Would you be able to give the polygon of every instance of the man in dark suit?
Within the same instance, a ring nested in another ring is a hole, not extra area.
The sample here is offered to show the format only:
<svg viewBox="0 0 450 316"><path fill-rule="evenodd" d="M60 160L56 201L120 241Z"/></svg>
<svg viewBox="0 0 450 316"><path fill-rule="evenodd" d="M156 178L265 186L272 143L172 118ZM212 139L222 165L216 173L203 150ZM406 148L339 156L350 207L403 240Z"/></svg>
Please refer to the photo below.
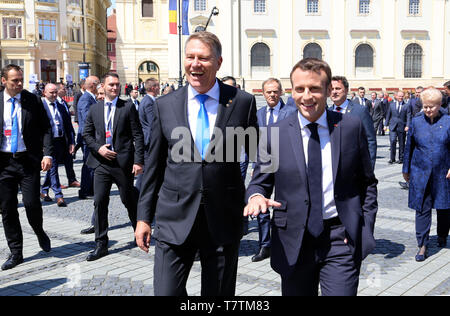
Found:
<svg viewBox="0 0 450 316"><path fill-rule="evenodd" d="M370 114L370 107L371 103L370 100L365 97L365 88L363 87L359 87L358 90L358 97L356 97L355 101L361 105L361 106L366 107L369 111Z"/></svg>
<svg viewBox="0 0 450 316"><path fill-rule="evenodd" d="M154 119L153 110L153 106L157 96L159 95L160 89L160 85L158 80L154 78L150 78L145 81L145 86L146 94L141 101L139 108L139 116L140 122L142 126L144 137L144 144L145 148L144 155L146 161L148 157L148 151L150 143L150 139L152 127L153 117ZM136 184L136 188L140 191L142 181L143 173L137 177ZM144 165L144 171L145 169L145 163Z"/></svg>
<svg viewBox="0 0 450 316"><path fill-rule="evenodd" d="M43 185L42 184L41 197L46 201L52 201L48 194L50 186L55 194L55 198L59 207L63 207L67 206L64 200L59 178L58 167L59 163L63 163L67 156L72 152L74 147L74 138L72 124L66 107L57 102L57 86L54 84L47 84L44 89L44 93L43 104L49 121L52 128L52 136L54 151L51 170L47 171Z"/></svg>
<svg viewBox="0 0 450 316"><path fill-rule="evenodd" d="M51 243L43 228L43 214L40 199L40 170L47 171L51 168L53 151L51 128L40 99L33 94L23 89L23 72L19 66L13 65L6 65L1 72L1 81L5 89L0 92L0 192L0 205L5 235L11 254L6 262L2 265L1 269L5 270L13 268L23 262L23 237L17 208L18 202L17 197L19 186L21 188L25 210L30 225L37 236L40 247L48 253L51 249Z"/></svg>
<svg viewBox="0 0 450 316"><path fill-rule="evenodd" d="M390 150L390 160L388 161L390 164L395 163L397 140L399 144L399 158L398 163L401 164L403 163L403 159L406 133L408 129L407 124L407 117L408 109L407 105L403 101L404 94L402 91L398 91L395 96L396 100L391 102L389 106L386 118L385 126L389 126Z"/></svg>
<svg viewBox="0 0 450 316"><path fill-rule="evenodd" d="M80 183L77 181L73 166L73 154L76 148L74 148L69 152L65 153L63 160L68 181L68 186L61 185L61 189L65 189L69 187L80 187ZM75 131L72 124L71 117L70 108L68 104L64 99L67 93L66 87L62 84L57 84L58 93L57 102L64 107L67 111L66 111L68 115L70 124L69 125L70 131L73 136L74 141L76 147Z"/></svg>
<svg viewBox="0 0 450 316"><path fill-rule="evenodd" d="M376 247L373 234L377 207L377 181L374 175L363 126L359 118L327 110L326 100L331 94L331 70L326 62L308 57L296 64L291 73L293 96L299 111L297 115L292 115L269 128L267 142L261 136L259 156L252 180L245 195L249 202L244 210L244 214L256 215L274 206L273 217L271 267L281 275L282 295L318 295L318 287L320 283L322 296L341 296L357 294L361 261ZM277 129L284 139L272 138L272 129ZM276 168L267 166L277 160ZM275 189L275 199L270 200L273 189Z"/></svg>
<svg viewBox="0 0 450 316"><path fill-rule="evenodd" d="M377 95L377 99L373 102L372 119L374 123L375 134L376 133L381 136L382 135L381 130L383 130L384 124L383 125L383 120L385 116L384 110L383 99L383 95L380 91Z"/></svg>
<svg viewBox="0 0 450 316"><path fill-rule="evenodd" d="M254 96L223 83L215 77L222 63L220 40L210 32L199 32L191 35L186 42L184 64L188 85L156 100L153 107L155 118L153 122L149 153L141 189L138 210L138 226L136 232L136 240L139 247L148 253L151 234L151 223L155 217L154 237L156 241L155 249L154 286L155 295L167 295L174 296L187 295L186 282L196 254L199 249L202 268L202 295L214 296L221 295L233 296L235 292L239 246L243 231L242 210L244 206L245 187L240 170L240 156L242 143L234 141L240 136L230 131L247 129L257 138L256 102ZM248 154L249 143L243 142Z"/></svg>
<svg viewBox="0 0 450 316"><path fill-rule="evenodd" d="M131 103L135 106L136 110L137 111L138 111L140 103L138 99L139 93L137 89L132 89L130 93L130 98L126 101Z"/></svg>
<svg viewBox="0 0 450 316"><path fill-rule="evenodd" d="M89 76L85 82L85 92L78 102L78 106L77 107L79 123L78 135L82 136L83 134L85 122L91 106L97 102L96 100L97 86L99 83L98 77L94 76ZM90 151L84 139L82 139L83 160L83 164L81 174L81 184L79 192L79 199L85 199L90 196L94 196L93 180L94 174L94 170L87 165L87 161L90 154Z"/></svg>
<svg viewBox="0 0 450 316"><path fill-rule="evenodd" d="M332 86L331 99L334 104L330 109L341 113L357 116L362 122L367 139L372 166L374 168L376 160L377 144L376 135L372 118L369 113L368 107L358 104L347 99L349 85L347 79L342 76L334 76L332 79Z"/></svg>
<svg viewBox="0 0 450 316"><path fill-rule="evenodd" d="M421 86L420 86L416 88L414 97L410 98L410 99L407 104L407 124L408 130L412 120L422 109L422 102L420 99L420 95L423 91L425 89Z"/></svg>
<svg viewBox="0 0 450 316"><path fill-rule="evenodd" d="M87 261L94 261L108 254L108 208L110 191L113 182L118 186L121 200L127 209L134 231L136 227L136 219L138 192L133 185L134 175L141 174L144 161L144 148L142 128L139 121L138 113L133 104L127 103L119 98L120 90L120 82L117 73L107 73L102 81L105 92L105 101L94 104L90 109L84 126L83 137L91 153L86 163L95 171L94 181L95 231L96 249L87 256Z"/></svg>
<svg viewBox="0 0 450 316"><path fill-rule="evenodd" d="M281 83L277 78L269 78L263 82L262 88L264 97L266 101L267 105L261 108L257 111L258 127L266 127L282 120L289 116L292 113L296 111L296 107L286 106L281 98L283 91ZM261 213L257 216L259 236L259 251L256 255L252 257L252 262L257 262L270 257L270 212L265 213Z"/></svg>

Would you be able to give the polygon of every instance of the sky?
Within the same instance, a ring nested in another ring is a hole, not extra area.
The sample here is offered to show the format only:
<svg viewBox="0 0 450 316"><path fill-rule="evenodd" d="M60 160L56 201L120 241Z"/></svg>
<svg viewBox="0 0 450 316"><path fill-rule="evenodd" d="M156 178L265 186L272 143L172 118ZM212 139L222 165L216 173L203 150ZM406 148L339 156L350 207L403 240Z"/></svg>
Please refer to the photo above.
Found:
<svg viewBox="0 0 450 316"><path fill-rule="evenodd" d="M109 16L112 12L112 8L113 10L116 6L116 0L111 0L112 5L109 9L108 7L107 15Z"/></svg>

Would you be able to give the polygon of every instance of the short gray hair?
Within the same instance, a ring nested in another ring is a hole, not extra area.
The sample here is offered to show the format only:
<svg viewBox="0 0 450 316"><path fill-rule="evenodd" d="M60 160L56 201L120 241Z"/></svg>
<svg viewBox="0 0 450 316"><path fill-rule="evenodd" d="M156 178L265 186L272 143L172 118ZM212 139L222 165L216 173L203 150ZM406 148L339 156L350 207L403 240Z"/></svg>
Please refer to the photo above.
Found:
<svg viewBox="0 0 450 316"><path fill-rule="evenodd" d="M422 104L425 104L425 100L429 101L430 102L434 102L439 103L440 106L441 104L442 98L442 94L438 89L434 88L428 88L422 92L420 96L421 102L422 100Z"/></svg>
<svg viewBox="0 0 450 316"><path fill-rule="evenodd" d="M222 55L222 46L218 38L215 34L205 31L201 31L203 32L198 32L191 34L186 42L185 47L192 40L196 39L200 41L211 48L211 49L214 53L217 59L221 57Z"/></svg>

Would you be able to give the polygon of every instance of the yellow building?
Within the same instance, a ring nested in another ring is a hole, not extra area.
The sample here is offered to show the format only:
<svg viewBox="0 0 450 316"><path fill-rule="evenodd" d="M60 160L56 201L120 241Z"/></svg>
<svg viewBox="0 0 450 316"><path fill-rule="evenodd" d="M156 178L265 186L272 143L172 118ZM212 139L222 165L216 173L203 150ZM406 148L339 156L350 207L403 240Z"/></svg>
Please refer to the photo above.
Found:
<svg viewBox="0 0 450 316"><path fill-rule="evenodd" d="M136 85L150 77L155 77L161 82L168 81L169 63L178 63L169 59L168 48L168 0L156 0L152 1L140 0L116 0L117 28L116 50L117 72L119 75L122 83L132 83Z"/></svg>
<svg viewBox="0 0 450 316"><path fill-rule="evenodd" d="M0 20L2 25L0 31L0 50L1 66L11 63L19 64L24 70L25 84L26 89L33 74L38 80L56 82L65 81L71 76L74 82L78 82L80 77L79 64L83 62L90 64L89 74L102 75L109 70L110 62L107 57L107 30L106 26L107 8L111 6L110 0L0 0Z"/></svg>

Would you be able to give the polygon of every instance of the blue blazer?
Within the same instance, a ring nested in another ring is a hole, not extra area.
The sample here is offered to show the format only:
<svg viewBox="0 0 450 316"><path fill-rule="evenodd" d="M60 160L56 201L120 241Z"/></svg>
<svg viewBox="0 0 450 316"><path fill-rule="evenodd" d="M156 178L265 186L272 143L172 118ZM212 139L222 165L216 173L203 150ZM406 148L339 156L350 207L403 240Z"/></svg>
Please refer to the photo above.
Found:
<svg viewBox="0 0 450 316"><path fill-rule="evenodd" d="M271 265L274 270L283 275L288 275L292 271L301 255L303 238L308 218L309 206L309 191L307 181L307 170L298 115L291 116L268 127L267 152L273 158L271 162L263 163L259 155L254 174L246 193L246 202L251 195L258 193L269 199L275 188L275 200L283 205L279 208L274 208L271 247ZM349 247L356 262L360 262L375 248L375 240L373 235L376 215L378 209L377 202L377 181L374 174L367 146L367 139L361 121L353 116L327 110L327 118L330 134L335 201L338 215L345 228ZM279 128L279 135L283 135L283 141L270 139L272 127ZM274 161L278 162L278 169L271 172L264 168ZM280 147L277 153L271 151L272 144L276 142L275 148Z"/></svg>
<svg viewBox="0 0 450 316"><path fill-rule="evenodd" d="M450 116L441 112L440 117L435 123L431 124L429 119L425 115L420 114L412 119L406 143L403 166L403 173L409 173L410 175L408 206L413 209L418 210L422 209L423 200L426 187L429 181L432 181L432 186L433 208L438 209L450 209L450 180L445 178L450 167Z"/></svg>
<svg viewBox="0 0 450 316"><path fill-rule="evenodd" d="M79 126L78 133L80 135L84 134L83 133L85 122L90 109L91 105L98 103L97 102L93 96L92 98L92 95L86 91L80 98L77 105L78 121Z"/></svg>
<svg viewBox="0 0 450 316"><path fill-rule="evenodd" d="M396 106L396 101L392 101L389 105L388 110L386 115L386 119L385 126L389 126L389 130L392 131L398 131L403 132L405 128L407 125L408 108L408 104L407 104L403 102L403 104L400 110L401 111L397 111Z"/></svg>
<svg viewBox="0 0 450 316"><path fill-rule="evenodd" d="M146 148L148 148L150 141L151 131L154 114L153 113L153 108L154 102L152 98L148 95L145 95L143 99L141 101L139 107L139 117L142 127L144 135L144 143Z"/></svg>

